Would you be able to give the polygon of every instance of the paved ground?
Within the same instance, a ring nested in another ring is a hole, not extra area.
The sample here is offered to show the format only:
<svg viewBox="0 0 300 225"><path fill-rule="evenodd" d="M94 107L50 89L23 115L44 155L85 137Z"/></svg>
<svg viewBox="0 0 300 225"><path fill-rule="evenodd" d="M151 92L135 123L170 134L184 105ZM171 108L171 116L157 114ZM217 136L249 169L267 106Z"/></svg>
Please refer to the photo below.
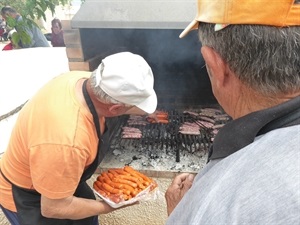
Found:
<svg viewBox="0 0 300 225"><path fill-rule="evenodd" d="M10 224L5 217L2 212L1 210L0 215L0 225L10 225Z"/></svg>

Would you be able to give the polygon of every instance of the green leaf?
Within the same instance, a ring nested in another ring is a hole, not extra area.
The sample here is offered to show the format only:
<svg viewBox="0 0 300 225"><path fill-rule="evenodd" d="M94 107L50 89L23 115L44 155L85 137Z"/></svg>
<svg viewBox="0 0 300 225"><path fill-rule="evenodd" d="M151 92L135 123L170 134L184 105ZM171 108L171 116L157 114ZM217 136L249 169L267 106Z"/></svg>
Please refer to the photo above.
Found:
<svg viewBox="0 0 300 225"><path fill-rule="evenodd" d="M45 11L40 10L42 9L36 8L38 16L38 18L43 17L44 20L46 20L46 16L44 12Z"/></svg>
<svg viewBox="0 0 300 225"><path fill-rule="evenodd" d="M6 20L7 25L12 28L16 26L17 23L16 19L12 18L13 17L8 17Z"/></svg>
<svg viewBox="0 0 300 225"><path fill-rule="evenodd" d="M21 38L19 33L16 32L12 34L12 41L13 45L19 47L20 38Z"/></svg>
<svg viewBox="0 0 300 225"><path fill-rule="evenodd" d="M45 12L47 9L47 3L45 1L41 1L40 4L40 6L43 12Z"/></svg>
<svg viewBox="0 0 300 225"><path fill-rule="evenodd" d="M21 31L20 34L20 38L22 43L26 44L30 44L31 43L31 39L29 35L24 31Z"/></svg>

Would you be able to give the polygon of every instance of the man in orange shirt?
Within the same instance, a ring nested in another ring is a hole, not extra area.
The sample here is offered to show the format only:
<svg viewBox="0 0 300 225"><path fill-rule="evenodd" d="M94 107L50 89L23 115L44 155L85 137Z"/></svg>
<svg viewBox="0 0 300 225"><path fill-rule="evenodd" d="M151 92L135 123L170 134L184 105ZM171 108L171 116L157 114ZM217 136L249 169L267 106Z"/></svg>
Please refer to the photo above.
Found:
<svg viewBox="0 0 300 225"><path fill-rule="evenodd" d="M123 52L106 57L95 71L91 72L74 71L60 75L53 79L38 91L36 95L31 98L22 109L12 132L11 139L0 163L1 168L0 181L0 206L12 225L82 224L98 225L98 215L115 210L103 201L96 200L92 190L86 183L96 169L106 152L107 142L107 132L105 118L119 116L125 114L135 114L140 115L153 113L157 105L157 97L153 88L154 80L151 68L141 56L127 52Z"/></svg>

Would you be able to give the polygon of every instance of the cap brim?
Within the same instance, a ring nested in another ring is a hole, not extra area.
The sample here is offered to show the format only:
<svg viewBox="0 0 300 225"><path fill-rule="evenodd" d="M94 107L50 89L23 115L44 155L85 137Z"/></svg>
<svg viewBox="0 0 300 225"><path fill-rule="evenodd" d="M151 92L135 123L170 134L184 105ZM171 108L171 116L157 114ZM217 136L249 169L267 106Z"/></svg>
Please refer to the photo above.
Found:
<svg viewBox="0 0 300 225"><path fill-rule="evenodd" d="M152 94L146 99L142 102L135 106L137 107L149 114L153 113L156 110L157 106L157 96L154 90L152 90Z"/></svg>
<svg viewBox="0 0 300 225"><path fill-rule="evenodd" d="M197 29L199 25L199 21L195 20L193 20L181 33L179 36L179 38L183 38L184 37L192 30L193 30Z"/></svg>

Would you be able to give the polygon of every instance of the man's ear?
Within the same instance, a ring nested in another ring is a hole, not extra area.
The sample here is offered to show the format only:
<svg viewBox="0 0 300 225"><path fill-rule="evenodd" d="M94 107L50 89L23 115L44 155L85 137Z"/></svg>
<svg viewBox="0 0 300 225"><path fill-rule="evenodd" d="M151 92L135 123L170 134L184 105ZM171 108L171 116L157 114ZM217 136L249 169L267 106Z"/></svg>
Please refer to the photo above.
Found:
<svg viewBox="0 0 300 225"><path fill-rule="evenodd" d="M113 104L113 105L108 108L110 109L108 109L110 113L114 115L118 115L118 114L122 113L122 111L124 107L123 105L119 104Z"/></svg>
<svg viewBox="0 0 300 225"><path fill-rule="evenodd" d="M223 83L225 78L226 78L226 70L227 66L225 61L223 59L215 50L210 47L206 46L204 46L201 48L201 52L206 63L208 71L210 76L214 76L213 79L217 79L219 82Z"/></svg>

